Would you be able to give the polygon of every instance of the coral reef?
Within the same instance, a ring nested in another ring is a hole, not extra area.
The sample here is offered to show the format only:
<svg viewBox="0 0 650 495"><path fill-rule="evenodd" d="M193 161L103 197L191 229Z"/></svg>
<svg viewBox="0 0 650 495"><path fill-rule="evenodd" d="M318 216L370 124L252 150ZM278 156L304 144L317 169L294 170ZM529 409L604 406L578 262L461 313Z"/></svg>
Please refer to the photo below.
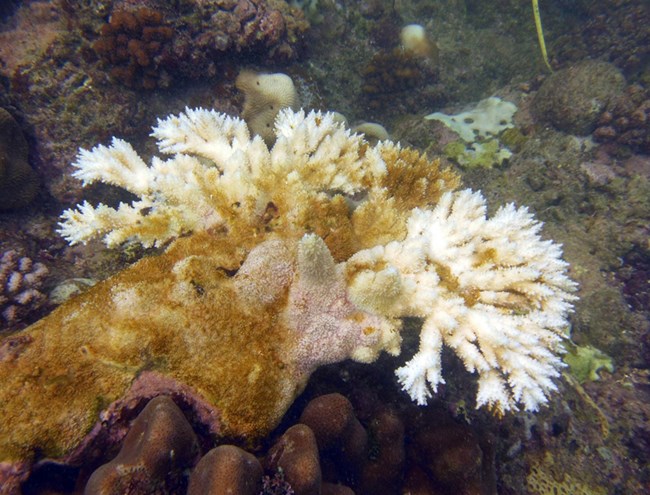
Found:
<svg viewBox="0 0 650 495"><path fill-rule="evenodd" d="M585 61L568 68L557 71L548 77L541 86L534 98L533 109L537 117L542 121L551 123L558 129L571 134L582 135L590 134L595 129L600 116L607 106L610 100L622 93L625 86L625 79L618 69L610 63L595 61Z"/></svg>
<svg viewBox="0 0 650 495"><path fill-rule="evenodd" d="M34 263L29 257L21 256L16 250L8 250L3 253L0 260L0 330L16 324L39 308L47 301L47 297L41 290L43 279L49 274L46 266L40 262Z"/></svg>
<svg viewBox="0 0 650 495"><path fill-rule="evenodd" d="M457 422L444 409L432 408L422 415L413 404L404 403L401 408L385 404L375 396L376 389L365 388L359 397L349 399L338 393L317 395L300 407L302 414L278 429L268 445L251 453L237 446L208 439L197 424L192 429L192 417L186 417L170 396L159 396L148 402L135 418L123 439L117 439L113 448L103 451L95 449L93 458L80 458L78 464L53 464L40 466L22 487L32 488L48 468L73 485L86 487L84 493L107 495L151 493L152 486L161 493L220 495L230 493L242 494L349 495L397 494L415 486L426 487L426 493L495 495L493 448L470 425ZM45 488L53 484L52 479L44 481Z"/></svg>
<svg viewBox="0 0 650 495"><path fill-rule="evenodd" d="M650 47L647 42L650 37L650 10L646 2L607 0L600 2L584 2L586 12L568 25L572 28L570 32L561 36L554 45L553 50L561 61L573 62L589 58L609 61L624 72L626 76L647 76L650 62Z"/></svg>
<svg viewBox="0 0 650 495"><path fill-rule="evenodd" d="M189 480L188 495L215 495L232 493L240 495L259 495L263 488L263 470L262 466L255 456L233 445L221 445L211 450L203 456L193 471Z"/></svg>
<svg viewBox="0 0 650 495"><path fill-rule="evenodd" d="M93 48L105 62L113 78L131 87L150 89L169 86L173 78L197 79L214 76L225 69L227 58L247 53L252 58L259 56L278 62L285 62L296 58L301 46L303 34L309 27L300 9L290 7L284 0L248 0L244 2L188 1L178 8L171 8L167 2L152 0L144 3L122 0L115 3L109 20L100 30L99 38L93 43Z"/></svg>
<svg viewBox="0 0 650 495"><path fill-rule="evenodd" d="M171 49L171 42L174 32L171 27L165 25L162 12L146 7L142 7L132 12L119 9L113 13L107 23L101 28L100 36L93 44L93 50L111 67L110 74L113 79L130 87L149 89L168 86L170 77L164 66L165 56Z"/></svg>
<svg viewBox="0 0 650 495"><path fill-rule="evenodd" d="M403 413L435 407L447 408L479 435L494 435L499 494L512 495L526 492L526 475L534 470L548 482L546 489L599 491L637 495L650 493L648 365L650 358L650 261L648 239L650 157L642 115L650 76L648 4L643 0L591 0L540 2L551 62L556 70L587 59L608 61L621 70L632 85L601 109L593 136L564 135L530 114L530 103L544 78L528 1L387 2L375 0L289 2L309 10L314 26L293 47L305 46L306 63L290 67L267 58L266 48L219 51L201 43L201 36L219 41L230 36L222 31L197 29L214 25L211 12L223 19L246 2L162 1L11 0L0 5L0 102L18 121L30 144L30 162L50 196L42 194L35 206L0 214L0 255L10 249L49 266L48 289L63 280L85 277L101 280L146 253L152 255L165 248L102 250L98 242L69 247L52 232L59 212L86 197L94 206L100 201L112 206L134 200L130 194L100 184L82 191L81 183L71 176L75 150L109 142L112 134L131 142L148 164L156 145L146 144L149 124L158 116L179 112L186 106L206 106L235 116L241 107L232 83L241 66L291 74L308 108L334 108L347 114L353 124L365 119L383 123L395 140L456 161L466 147L444 150L450 132L422 117L426 112L455 110L493 94L517 104L516 129L523 138L517 146L501 135L498 139L515 153L500 167L463 170L465 186L482 191L489 205L508 202L527 205L544 224L544 235L562 243L572 278L579 282L581 298L571 319L572 340L581 347L594 346L613 358L614 372L601 372L599 381L578 385L566 367L548 406L533 415L522 412L496 420L486 410L474 410L475 379L446 345L441 355L445 379L429 407L409 407L406 393L383 398L405 423L406 455L402 486L389 480L385 484L413 493L445 493L433 476L434 462L414 466L414 439L440 422L436 416L412 430ZM113 6L126 13L151 4L176 31L190 31L193 37L174 37L164 50L151 54L158 88L168 86L166 91L136 91L108 79L113 64L99 59L91 44L111 18ZM361 98L362 70L376 53L393 51L401 26L418 21L437 41L439 56L435 75L406 90L376 96L377 108L367 108L372 98ZM345 392L355 404L351 430L365 431L370 443L368 453L394 472L400 453L396 442L392 464L373 435L372 418L359 404L360 387L397 388L393 373L418 350L419 320L407 319L403 330L402 359L385 356L373 367L346 362L329 367L328 392ZM53 481L80 465L94 467L110 461L119 448L98 441L93 447L107 457L95 462L91 449L56 472L44 464L40 480ZM188 398L199 398L195 389L187 389L186 395L170 393L199 435L220 436L218 418L199 420ZM110 437L127 428L145 399L139 399L137 411L121 416L127 426L119 427L100 393L98 402L88 414L90 424L103 410L100 430ZM330 452L319 450L325 495L336 481L354 488L348 470L340 469L338 481L327 474L343 453L334 446ZM267 489L277 494L287 486L281 473L267 473ZM156 350L144 368L164 371L167 353ZM265 450L300 414L301 406L292 411L280 431L265 438ZM65 368L41 386L45 392L69 379ZM29 347L14 338L1 348L3 357ZM9 328L13 333L45 312L42 307ZM344 195L350 214L365 195ZM23 493L47 492L34 478ZM228 366L230 361L209 357L204 367ZM369 384L365 371L383 372L381 379ZM120 365L106 358L102 374ZM274 204L268 206L265 218L275 222ZM543 460L548 451L555 459L553 470ZM147 398L171 389L149 388ZM82 479L69 493L78 493L86 480ZM50 493L66 491L52 483ZM348 261L345 253L336 256L336 262ZM469 455L467 472L476 471ZM202 454L215 445L203 442ZM151 375L141 370L136 381ZM205 400L206 411L218 409ZM212 5L205 12L197 4ZM188 58L174 58L181 50ZM351 441L349 449L363 444ZM185 338L194 338L190 327Z"/></svg>
<svg viewBox="0 0 650 495"><path fill-rule="evenodd" d="M85 488L85 493L108 495L113 494L134 493L139 491L160 490L163 485L168 490L177 483L183 470L196 463L199 452L199 445L191 426L177 405L168 396L160 396L151 400L137 417L123 441L120 451L113 460L94 471Z"/></svg>
<svg viewBox="0 0 650 495"><path fill-rule="evenodd" d="M265 462L267 471L274 472L281 472L291 488L297 495L317 495L321 492L322 482L322 474L317 443L315 435L310 427L299 423L287 429L268 453Z"/></svg>
<svg viewBox="0 0 650 495"><path fill-rule="evenodd" d="M38 179L28 162L28 144L18 124L6 109L0 108L0 210L16 209L27 205L33 200L38 191Z"/></svg>
<svg viewBox="0 0 650 495"><path fill-rule="evenodd" d="M599 119L593 135L598 142L613 142L628 147L633 151L650 154L650 91L638 85L629 85L622 94L611 99Z"/></svg>
<svg viewBox="0 0 650 495"><path fill-rule="evenodd" d="M0 436L0 480L29 466L35 450L45 456L66 457L90 432L97 413L120 401L144 369L158 373L177 387L187 387L195 403L210 404L208 416L220 418L216 434L254 442L274 427L317 367L349 358L365 363L376 360L380 352L399 353L403 316L423 318L418 353L397 372L402 387L419 403L425 403L442 381L440 351L446 343L479 378L477 406L486 405L498 413L521 407L533 411L545 403L563 364L559 357L575 290L557 244L540 239L541 226L526 209L507 204L488 219L484 197L469 190L455 191L458 177L417 153L388 141L371 146L336 122L331 114L282 111L276 120L276 142L270 150L260 137L251 138L244 121L211 111L191 110L159 121L153 133L169 159L154 158L148 167L128 143L114 138L112 146L79 151L76 176L86 184L101 181L125 188L138 199L112 207L85 203L63 214L60 231L72 244L100 237L109 247L131 242L168 248L160 255L148 257L74 298L19 335L5 339L0 362L2 421L13 425ZM31 372L37 360L42 371L37 376Z"/></svg>

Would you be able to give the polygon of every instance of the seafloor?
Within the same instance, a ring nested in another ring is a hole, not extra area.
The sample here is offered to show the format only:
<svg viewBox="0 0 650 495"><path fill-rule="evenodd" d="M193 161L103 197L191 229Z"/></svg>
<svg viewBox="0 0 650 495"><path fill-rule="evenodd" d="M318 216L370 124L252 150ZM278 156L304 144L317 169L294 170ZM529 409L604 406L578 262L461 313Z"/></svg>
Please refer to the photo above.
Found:
<svg viewBox="0 0 650 495"><path fill-rule="evenodd" d="M122 193L100 185L83 192L70 167L79 147L88 148L117 136L136 144L144 155L153 151L146 135L157 119L190 107L208 107L238 116L244 99L234 86L235 77L243 69L287 73L296 84L302 108L340 111L350 123L375 122L384 126L392 139L423 150L459 171L466 186L482 190L492 208L508 202L525 205L544 223L544 236L563 244L572 277L579 285L564 374L547 406L537 413L507 413L502 419L473 407L475 384L453 356L445 356L446 386L429 406L419 409L397 388L392 357L371 365L345 363L318 370L275 434L255 453L260 456L299 418L308 401L325 393L339 393L351 400L356 416L371 438L370 468L341 474L321 451L323 481L348 486L356 493L471 494L650 494L650 7L645 0L552 0L539 2L551 72L541 56L531 2L519 0L318 0L308 1L256 0L102 1L98 0L4 1L0 7L0 158L0 277L0 337L13 335L51 311L63 299L148 254L144 249L107 250L98 242L71 247L54 232L60 213L83 198L115 204ZM452 145L458 138L439 121L422 118L433 112L459 113L492 95L517 104L513 128L499 134L491 145L509 148L509 158L493 153L470 159ZM48 467L34 473L22 488L25 493L80 493L92 468L78 465ZM432 44L424 59L410 56L400 49L400 29L411 22L423 25ZM146 7L147 36L130 25L109 21L117 13ZM18 299L8 274L15 270L31 274ZM287 485L277 478L265 480L264 493L292 493ZM183 480L168 485L129 493L182 493ZM119 56L118 36L125 37L132 55ZM246 32L257 16L267 16ZM295 493L320 493L316 487ZM138 45L145 36L154 44Z"/></svg>

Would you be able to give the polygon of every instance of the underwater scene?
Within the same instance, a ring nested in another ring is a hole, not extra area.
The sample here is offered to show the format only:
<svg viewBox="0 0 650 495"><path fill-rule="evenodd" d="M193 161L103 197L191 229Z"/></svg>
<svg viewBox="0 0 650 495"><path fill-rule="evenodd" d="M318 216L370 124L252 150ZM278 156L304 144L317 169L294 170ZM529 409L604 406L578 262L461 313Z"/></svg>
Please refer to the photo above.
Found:
<svg viewBox="0 0 650 495"><path fill-rule="evenodd" d="M0 495L130 494L261 495L639 495L650 494L650 3L646 0L5 0L0 3Z"/></svg>

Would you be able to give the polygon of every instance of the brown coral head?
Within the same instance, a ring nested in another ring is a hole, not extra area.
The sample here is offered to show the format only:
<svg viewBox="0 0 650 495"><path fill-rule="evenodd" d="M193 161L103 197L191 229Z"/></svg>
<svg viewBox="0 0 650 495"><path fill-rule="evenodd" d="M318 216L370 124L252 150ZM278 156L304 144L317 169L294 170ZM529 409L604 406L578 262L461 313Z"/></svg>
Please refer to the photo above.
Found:
<svg viewBox="0 0 650 495"><path fill-rule="evenodd" d="M120 83L133 88L153 89L168 84L168 75L159 61L163 59L165 53L169 50L170 42L174 34L173 29L167 25L161 13L146 7L141 7L134 11L117 10L112 15L108 23L102 26L99 37L92 45L93 49L104 62L109 69L109 74L111 78Z"/></svg>

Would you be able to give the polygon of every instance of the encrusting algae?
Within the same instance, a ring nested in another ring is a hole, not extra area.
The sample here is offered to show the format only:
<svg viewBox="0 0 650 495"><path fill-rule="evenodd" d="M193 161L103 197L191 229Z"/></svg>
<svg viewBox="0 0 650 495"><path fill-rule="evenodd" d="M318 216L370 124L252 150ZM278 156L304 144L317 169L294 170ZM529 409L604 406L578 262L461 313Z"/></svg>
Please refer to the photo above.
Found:
<svg viewBox="0 0 650 495"><path fill-rule="evenodd" d="M60 232L71 244L101 237L111 248L135 241L145 246L167 246L162 254L144 259L57 308L51 315L0 343L0 424L0 480L18 463L32 462L38 456L63 457L83 440L106 408L125 395L143 373L154 373L185 386L211 408L220 425L219 434L254 442L274 427L318 366L348 359L371 363L381 351L400 353L401 318L411 316L423 319L419 352L396 373L405 391L423 405L443 380L439 353L443 344L451 347L480 379L476 406L485 405L500 413L521 406L536 411L551 391L563 365L559 356L576 285L567 277L559 246L538 236L541 226L526 209L507 205L488 220L484 198L474 191L457 191L459 177L416 152L385 140L373 146L334 121L331 113L281 111L275 123L276 141L270 149L260 137L252 137L243 121L207 110L189 110L159 122L153 133L167 159L154 158L148 167L128 144L115 138L111 146L80 151L76 174L85 184L101 181L125 188L140 199L114 208L86 203L63 214Z"/></svg>

